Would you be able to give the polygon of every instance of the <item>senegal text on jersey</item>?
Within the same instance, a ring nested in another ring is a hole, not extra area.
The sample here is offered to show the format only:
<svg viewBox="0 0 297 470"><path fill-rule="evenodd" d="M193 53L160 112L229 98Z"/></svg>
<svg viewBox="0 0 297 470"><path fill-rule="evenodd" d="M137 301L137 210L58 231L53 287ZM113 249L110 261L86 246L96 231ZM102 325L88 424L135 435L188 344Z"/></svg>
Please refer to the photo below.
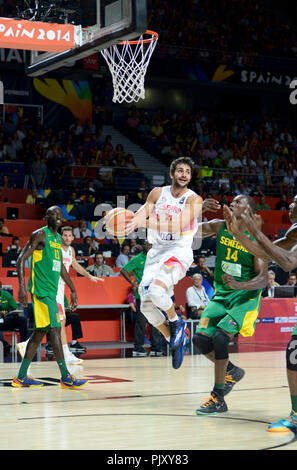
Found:
<svg viewBox="0 0 297 470"><path fill-rule="evenodd" d="M226 236L221 236L220 243L224 245L232 247L245 252L248 252L239 242L233 239L234 240L224 237Z"/></svg>

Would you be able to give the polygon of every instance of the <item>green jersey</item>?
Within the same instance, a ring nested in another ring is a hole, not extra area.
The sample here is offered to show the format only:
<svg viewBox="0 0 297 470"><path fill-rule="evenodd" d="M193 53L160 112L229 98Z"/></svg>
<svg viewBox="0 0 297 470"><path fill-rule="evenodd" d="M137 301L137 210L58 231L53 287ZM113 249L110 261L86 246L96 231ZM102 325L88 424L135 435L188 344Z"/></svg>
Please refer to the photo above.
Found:
<svg viewBox="0 0 297 470"><path fill-rule="evenodd" d="M135 256L128 261L123 267L123 269L129 273L133 271L133 273L138 284L141 282L145 265L146 259L146 253L145 255L142 251L141 253ZM138 289L136 289L134 295L136 299L139 299L140 297L138 293Z"/></svg>
<svg viewBox="0 0 297 470"><path fill-rule="evenodd" d="M18 308L18 304L17 303L14 299L12 295L8 292L2 289L1 291L0 300L0 313L5 314L9 313L9 311L14 310L15 310Z"/></svg>
<svg viewBox="0 0 297 470"><path fill-rule="evenodd" d="M47 297L56 297L61 270L61 235L59 234L54 235L50 229L46 226L41 229L45 231L45 247L41 250L34 250L32 255L30 276L28 284L28 291L40 298Z"/></svg>
<svg viewBox="0 0 297 470"><path fill-rule="evenodd" d="M222 276L224 273L232 275L237 281L241 282L248 281L257 275L254 266L254 256L250 253L231 235L227 229L226 222L224 221L217 236L216 251L216 262L214 274L214 286L217 292L235 291L230 287L224 284L223 285ZM260 289L255 291L255 295L262 290ZM244 233L253 239L248 232Z"/></svg>

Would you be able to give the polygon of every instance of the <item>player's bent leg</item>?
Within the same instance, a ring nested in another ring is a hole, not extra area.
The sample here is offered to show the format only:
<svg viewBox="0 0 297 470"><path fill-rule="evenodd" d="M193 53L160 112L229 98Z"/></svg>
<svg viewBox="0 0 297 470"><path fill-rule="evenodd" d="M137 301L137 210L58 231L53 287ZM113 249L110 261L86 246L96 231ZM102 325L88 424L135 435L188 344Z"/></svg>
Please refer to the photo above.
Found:
<svg viewBox="0 0 297 470"><path fill-rule="evenodd" d="M171 338L172 327L170 328L164 323L165 319L164 315L154 304L147 293L148 289L140 289L141 300L141 304L140 309L143 314L147 319L149 323L159 330L162 333L166 340L170 342ZM183 360L184 354L184 347L185 329L186 325L183 321L184 327L182 334L182 338L178 346L172 350L172 364L173 368L178 369L181 365ZM171 324L176 322L170 322Z"/></svg>
<svg viewBox="0 0 297 470"><path fill-rule="evenodd" d="M207 355L213 351L213 340L211 336L205 334L199 333L195 333L193 336L192 341L195 347L197 352L200 354Z"/></svg>
<svg viewBox="0 0 297 470"><path fill-rule="evenodd" d="M167 313L169 319L170 337L170 346L171 350L174 350L184 342L185 330L185 322L180 319L175 319L176 314L172 300L168 292L168 288L161 280L156 280L151 283L148 289L147 294L149 298L153 303L156 306Z"/></svg>
<svg viewBox="0 0 297 470"><path fill-rule="evenodd" d="M167 286L163 283L157 280L150 284L147 291L147 295L152 302L156 306L160 309L166 312L172 308L173 304L171 297L169 296Z"/></svg>

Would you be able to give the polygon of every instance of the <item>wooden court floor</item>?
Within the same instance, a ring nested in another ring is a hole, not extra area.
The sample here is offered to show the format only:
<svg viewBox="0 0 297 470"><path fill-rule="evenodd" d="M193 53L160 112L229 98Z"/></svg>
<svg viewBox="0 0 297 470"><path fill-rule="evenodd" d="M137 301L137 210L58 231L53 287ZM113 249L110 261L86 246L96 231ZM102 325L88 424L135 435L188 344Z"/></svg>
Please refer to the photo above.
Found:
<svg viewBox="0 0 297 470"><path fill-rule="evenodd" d="M10 380L18 372L19 364L0 363L0 450L108 450L260 450L264 449L287 450L297 450L297 443L293 433L267 433L266 426L272 421L288 416L290 405L286 376L284 351L230 353L230 360L246 370L246 375L226 398L229 409L227 413L209 417L196 415L195 410L209 394L213 384L213 365L205 358L198 355L186 356L180 370L171 369L171 357L96 359L86 360L83 365L69 368L78 377L89 378L89 383L81 390L62 390L59 386L59 372L55 362L33 362L30 372L35 378L44 379L45 387L35 389L15 389L10 386Z"/></svg>

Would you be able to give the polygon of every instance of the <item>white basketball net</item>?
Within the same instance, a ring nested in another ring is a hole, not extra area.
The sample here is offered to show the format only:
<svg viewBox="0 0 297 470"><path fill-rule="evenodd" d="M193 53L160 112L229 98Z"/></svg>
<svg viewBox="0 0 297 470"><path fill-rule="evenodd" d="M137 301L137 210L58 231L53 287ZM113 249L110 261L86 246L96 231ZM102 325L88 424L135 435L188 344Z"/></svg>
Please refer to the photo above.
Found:
<svg viewBox="0 0 297 470"><path fill-rule="evenodd" d="M145 76L149 62L158 40L158 36L152 33L152 38L149 40L145 40L142 34L139 39L131 42L127 41L109 47L101 51L109 67L112 76L114 92L113 98L113 102L117 103L128 102L126 103L138 102L140 98L145 100L145 91L144 84Z"/></svg>

